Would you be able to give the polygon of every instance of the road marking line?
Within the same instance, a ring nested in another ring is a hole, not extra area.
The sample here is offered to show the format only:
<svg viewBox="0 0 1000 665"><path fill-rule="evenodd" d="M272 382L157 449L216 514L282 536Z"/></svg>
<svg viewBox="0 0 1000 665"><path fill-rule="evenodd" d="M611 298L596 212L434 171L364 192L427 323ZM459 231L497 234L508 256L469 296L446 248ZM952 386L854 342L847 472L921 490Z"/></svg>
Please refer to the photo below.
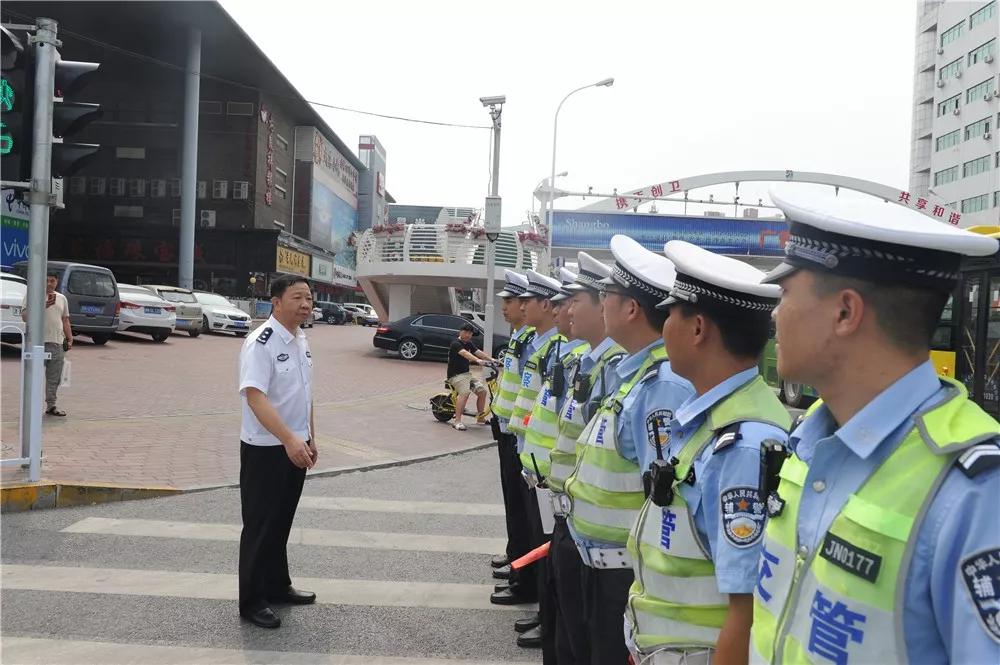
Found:
<svg viewBox="0 0 1000 665"><path fill-rule="evenodd" d="M86 663L99 663L103 665L130 665L140 662L146 665L244 665L254 663L281 663L285 665L427 665L531 665L526 662L512 664L508 661L455 660L449 659L334 654L190 647L17 637L4 635L2 652L6 662L14 662L26 665L78 665Z"/></svg>
<svg viewBox="0 0 1000 665"><path fill-rule="evenodd" d="M507 540L500 538L486 538L466 536L314 529L310 528L293 527L289 536L289 544L329 547L338 547L404 551L419 551L451 553L492 554L505 550ZM112 535L136 537L154 537L239 542L242 527L238 524L181 522L140 519L120 519L88 517L60 530L65 533Z"/></svg>
<svg viewBox="0 0 1000 665"><path fill-rule="evenodd" d="M0 573L0 583L5 590L27 590L69 593L82 593L152 597L173 597L237 601L237 575L147 570L4 564ZM492 585L295 577L296 586L317 593L317 603L325 605L517 611L532 611L537 605L499 606L489 603Z"/></svg>
<svg viewBox="0 0 1000 665"><path fill-rule="evenodd" d="M503 516L505 513L503 504L485 504L454 502L408 501L373 499L357 497L301 496L299 504L299 508L330 510L341 510L367 512L410 513L448 515L483 516Z"/></svg>

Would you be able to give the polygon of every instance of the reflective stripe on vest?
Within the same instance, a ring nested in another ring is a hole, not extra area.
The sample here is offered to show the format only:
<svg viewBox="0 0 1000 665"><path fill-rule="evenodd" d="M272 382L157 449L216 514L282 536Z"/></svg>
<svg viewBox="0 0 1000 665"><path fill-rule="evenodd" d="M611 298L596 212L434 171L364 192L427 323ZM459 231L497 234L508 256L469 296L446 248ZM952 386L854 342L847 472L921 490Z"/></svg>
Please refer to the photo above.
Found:
<svg viewBox="0 0 1000 665"><path fill-rule="evenodd" d="M557 491L562 491L566 480L574 471L576 464L576 452L579 440L587 423L585 419L585 404L581 405L573 397L575 381L569 381L567 397L561 411L558 424L559 430L554 449L550 453L551 466L548 481L549 487ZM623 349L614 343L598 360L587 376L588 385L591 387L590 396L592 396L596 380L603 372L612 358L620 357L623 353ZM601 389L606 389L602 384Z"/></svg>
<svg viewBox="0 0 1000 665"><path fill-rule="evenodd" d="M728 611L728 596L718 592L714 564L694 525L694 518L676 485L672 504L662 508L647 500L629 538L628 546L637 576L630 590L626 613L632 627L634 643L645 653L668 646L702 648L714 647ZM752 421L772 424L787 431L791 423L790 416L761 377L757 375L712 407L703 423L677 454L676 478L683 479L706 448L715 442L719 430L735 423ZM662 632L667 620L674 633Z"/></svg>
<svg viewBox="0 0 1000 665"><path fill-rule="evenodd" d="M542 390L535 402L531 412L528 429L525 434L525 443L521 456L522 466L530 471L534 471L534 466L537 462L538 470L547 480L551 475L550 455L555 445L559 432L559 398L572 401L571 397L553 395L551 391L553 380L552 376L543 383ZM578 366L582 355L590 350L589 344L581 344L570 350L565 357L564 366L568 365L567 370Z"/></svg>
<svg viewBox="0 0 1000 665"><path fill-rule="evenodd" d="M618 414L621 410L623 401L640 382L650 367L667 359L666 349L659 345L649 355L629 380L620 387L615 396L606 399L583 435L577 449L577 463L574 471L565 484L565 489L572 499L570 519L573 527L582 537L624 546L637 515L645 500L641 472L637 463L622 457L618 448Z"/></svg>
<svg viewBox="0 0 1000 665"><path fill-rule="evenodd" d="M504 359L504 368L500 379L498 391L492 407L493 413L502 419L509 420L520 386L519 358L515 352L518 343L526 344L529 339L533 338L535 332L533 328L528 327L519 335L510 339Z"/></svg>
<svg viewBox="0 0 1000 665"><path fill-rule="evenodd" d="M523 369L519 391L516 397L510 418L509 428L513 432L523 435L526 430L527 421L535 401L541 391L543 380L542 372L544 361L550 354L554 344L566 340L560 334L554 334L541 345L528 359ZM531 469L530 465L526 469Z"/></svg>
<svg viewBox="0 0 1000 665"><path fill-rule="evenodd" d="M926 508L961 451L1000 434L1000 424L969 400L964 386L948 379L941 379L949 385L947 398L939 405L914 415L915 424L900 444L845 503L817 548L799 550L796 527L801 495L808 478L808 465L794 456L786 460L780 474L779 493L786 503L781 514L768 520L754 601L754 618L751 639L754 662L812 663L825 661L899 663L909 661L903 637L903 598L908 565Z"/></svg>

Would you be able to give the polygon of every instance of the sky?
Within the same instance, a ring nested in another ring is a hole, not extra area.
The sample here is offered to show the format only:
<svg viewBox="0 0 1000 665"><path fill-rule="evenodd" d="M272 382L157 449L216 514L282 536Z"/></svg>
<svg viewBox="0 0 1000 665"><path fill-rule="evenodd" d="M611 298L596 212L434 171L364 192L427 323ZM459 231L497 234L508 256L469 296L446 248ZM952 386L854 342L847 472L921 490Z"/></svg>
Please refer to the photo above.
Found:
<svg viewBox="0 0 1000 665"><path fill-rule="evenodd" d="M556 172L569 171L556 185L571 192L626 190L697 174L746 169L787 169L848 175L906 189L908 183L916 11L916 0L770 0L566 2L549 0L489 2L432 0L347 2L283 1L277 13L273 1L221 0L227 10L307 100L426 120L485 126L491 121L479 97L504 94L499 181L504 225L523 223L533 203L532 190L551 172L553 116L561 99L571 90L613 76L615 85L579 91L566 102L559 116ZM488 130L429 126L325 109L317 109L346 144L356 148L360 134L375 134L387 151L386 188L399 203L481 207L489 191L491 138ZM743 202L766 196L768 184L745 184L740 191ZM732 185L697 191L698 196L732 200ZM567 196L556 207L571 210L595 200ZM681 212L678 206L659 204L659 212Z"/></svg>

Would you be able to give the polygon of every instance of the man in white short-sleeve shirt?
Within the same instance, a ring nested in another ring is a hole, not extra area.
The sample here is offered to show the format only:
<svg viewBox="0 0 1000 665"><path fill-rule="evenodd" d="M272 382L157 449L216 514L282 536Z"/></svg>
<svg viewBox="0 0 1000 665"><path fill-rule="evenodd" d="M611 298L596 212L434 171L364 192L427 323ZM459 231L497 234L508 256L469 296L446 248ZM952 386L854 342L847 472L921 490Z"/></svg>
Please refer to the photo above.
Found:
<svg viewBox="0 0 1000 665"><path fill-rule="evenodd" d="M240 544L239 581L239 610L242 617L253 624L267 628L279 628L280 620L270 606L274 603L307 604L315 602L315 594L297 590L291 585L286 551L287 541L307 470L315 465L318 455L314 434L312 407L312 358L307 339L300 326L312 316L313 300L310 285L306 277L284 275L271 282L272 316L246 338L240 353L239 388L242 404L240 481L243 528Z"/></svg>
<svg viewBox="0 0 1000 665"><path fill-rule="evenodd" d="M45 362L46 378L46 415L65 417L66 412L58 408L56 402L58 389L61 384L66 352L72 347L73 341L69 312L68 301L64 295L56 291L59 275L55 271L47 274L46 287L46 297L44 317L44 348L49 357ZM28 321L27 293L22 304L21 316L23 321Z"/></svg>

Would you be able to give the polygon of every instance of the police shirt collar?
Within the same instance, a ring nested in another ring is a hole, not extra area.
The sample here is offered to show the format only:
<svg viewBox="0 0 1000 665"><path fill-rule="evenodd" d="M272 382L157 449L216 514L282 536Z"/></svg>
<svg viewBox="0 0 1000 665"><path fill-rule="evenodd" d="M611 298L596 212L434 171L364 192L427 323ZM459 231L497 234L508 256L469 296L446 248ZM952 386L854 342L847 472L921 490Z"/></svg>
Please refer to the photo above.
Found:
<svg viewBox="0 0 1000 665"><path fill-rule="evenodd" d="M643 363L654 349L663 346L663 339L657 339L642 349L633 354L626 356L617 366L616 371L620 378L626 381L634 375Z"/></svg>
<svg viewBox="0 0 1000 665"><path fill-rule="evenodd" d="M588 355L588 357L596 363L615 343L613 339L607 336L597 347L592 349Z"/></svg>
<svg viewBox="0 0 1000 665"><path fill-rule="evenodd" d="M876 397L845 424L834 431L836 424L825 404L792 433L797 454L806 461L812 457L816 442L833 435L859 458L867 459L890 435L911 418L914 413L940 390L941 384L932 363L928 360L921 364L899 379ZM798 441L809 441L813 449L799 451Z"/></svg>
<svg viewBox="0 0 1000 665"><path fill-rule="evenodd" d="M575 349L587 343L584 340L575 338L563 342L560 346L560 358L566 357L571 352Z"/></svg>
<svg viewBox="0 0 1000 665"><path fill-rule="evenodd" d="M551 328L543 332L537 332L532 342L533 348L536 349L540 348L542 344L555 335L558 331L557 327L554 324Z"/></svg>
<svg viewBox="0 0 1000 665"><path fill-rule="evenodd" d="M295 337L300 335L305 336L300 327L295 335L289 331L272 315L265 325L273 328L278 334L286 345L291 342Z"/></svg>
<svg viewBox="0 0 1000 665"><path fill-rule="evenodd" d="M683 428L694 420L711 409L719 402L758 376L758 368L754 366L731 376L715 386L702 395L695 395L690 398L675 411L675 418Z"/></svg>

